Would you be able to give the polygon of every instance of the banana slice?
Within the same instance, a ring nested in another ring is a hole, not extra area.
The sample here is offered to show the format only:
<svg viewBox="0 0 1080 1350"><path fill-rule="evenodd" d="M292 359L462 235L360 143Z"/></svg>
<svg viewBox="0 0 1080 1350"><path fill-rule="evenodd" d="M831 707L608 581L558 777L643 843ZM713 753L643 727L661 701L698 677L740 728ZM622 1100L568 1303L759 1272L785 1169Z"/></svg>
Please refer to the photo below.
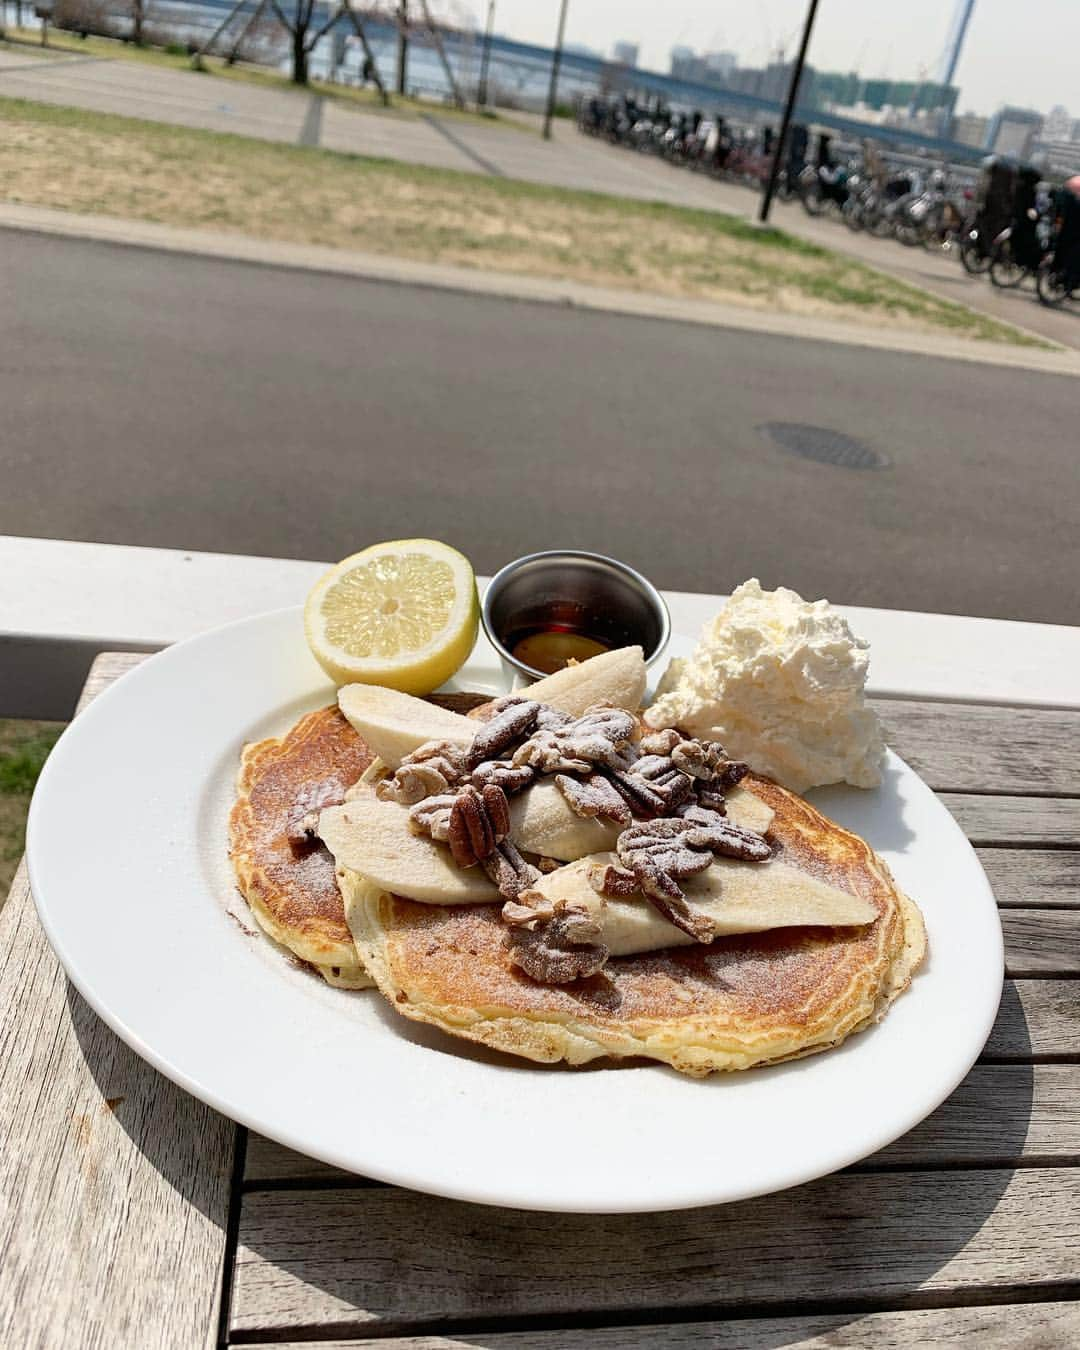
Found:
<svg viewBox="0 0 1080 1350"><path fill-rule="evenodd" d="M603 701L635 713L640 706L646 690L646 670L641 646L632 646L613 650L562 670L518 691L524 697L546 703L573 716L580 716L593 704Z"/></svg>
<svg viewBox="0 0 1080 1350"><path fill-rule="evenodd" d="M532 787L512 798L510 803L511 837L520 850L565 861L572 861L591 853L613 848L621 827L612 822L580 817L573 812L552 778L539 779Z"/></svg>
<svg viewBox="0 0 1080 1350"><path fill-rule="evenodd" d="M393 771L405 757L428 740L445 740L469 746L479 727L476 721L410 695L376 685L350 684L340 689L338 699L341 712L378 757Z"/></svg>
<svg viewBox="0 0 1080 1350"><path fill-rule="evenodd" d="M714 920L718 936L804 926L843 927L871 923L878 915L872 904L827 884L779 859L759 864L718 857L706 871L679 883L690 902ZM589 882L589 867L618 861L615 854L603 853L574 862L542 877L534 889L552 900L572 900L587 907L602 924L601 942L616 956L649 952L677 946L694 945L694 939L664 919L644 898L612 899L598 895Z"/></svg>
<svg viewBox="0 0 1080 1350"><path fill-rule="evenodd" d="M512 798L510 803L511 837L521 850L569 862L589 854L612 848L622 827L613 822L581 817L574 813L552 778L543 778L523 793ZM765 834L774 816L773 810L750 790L740 785L727 795L727 816L734 824Z"/></svg>
<svg viewBox="0 0 1080 1350"><path fill-rule="evenodd" d="M775 814L772 808L747 787L740 785L727 792L725 797L727 818L734 824L763 835L767 833Z"/></svg>
<svg viewBox="0 0 1080 1350"><path fill-rule="evenodd" d="M408 808L391 801L380 801L372 792L321 812L317 832L335 858L335 865L358 872L381 889L416 900L434 904L464 904L498 901L499 891L479 867L458 869L446 847L412 832L408 825Z"/></svg>

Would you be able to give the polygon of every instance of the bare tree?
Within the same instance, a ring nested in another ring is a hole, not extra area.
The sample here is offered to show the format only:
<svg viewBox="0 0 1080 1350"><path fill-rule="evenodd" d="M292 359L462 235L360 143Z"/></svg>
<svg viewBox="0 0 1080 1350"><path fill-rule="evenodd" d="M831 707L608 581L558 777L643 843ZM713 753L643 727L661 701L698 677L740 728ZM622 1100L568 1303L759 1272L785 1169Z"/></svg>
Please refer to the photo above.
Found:
<svg viewBox="0 0 1080 1350"><path fill-rule="evenodd" d="M292 50L292 81L304 87L309 83L308 69L310 56L317 43L335 24L342 16L342 11L334 6L325 22L317 27L314 25L316 0L284 0L284 5L277 0L271 0L272 7L279 20L290 35Z"/></svg>

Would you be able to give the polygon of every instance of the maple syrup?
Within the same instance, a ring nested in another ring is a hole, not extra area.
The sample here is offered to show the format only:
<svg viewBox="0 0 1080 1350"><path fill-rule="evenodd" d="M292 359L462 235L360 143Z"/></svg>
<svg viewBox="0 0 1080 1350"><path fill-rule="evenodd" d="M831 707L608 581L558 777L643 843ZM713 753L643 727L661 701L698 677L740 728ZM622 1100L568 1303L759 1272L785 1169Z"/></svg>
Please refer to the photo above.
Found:
<svg viewBox="0 0 1080 1350"><path fill-rule="evenodd" d="M612 649L608 644L585 634L561 627L546 627L534 630L516 638L510 650L515 659L535 670L550 674L562 669L571 661L581 662Z"/></svg>
<svg viewBox="0 0 1080 1350"><path fill-rule="evenodd" d="M533 605L515 615L507 624L503 645L513 658L535 671L550 675L562 669L571 661L583 661L634 641L634 636L614 613L599 612L591 606L569 601L551 601Z"/></svg>

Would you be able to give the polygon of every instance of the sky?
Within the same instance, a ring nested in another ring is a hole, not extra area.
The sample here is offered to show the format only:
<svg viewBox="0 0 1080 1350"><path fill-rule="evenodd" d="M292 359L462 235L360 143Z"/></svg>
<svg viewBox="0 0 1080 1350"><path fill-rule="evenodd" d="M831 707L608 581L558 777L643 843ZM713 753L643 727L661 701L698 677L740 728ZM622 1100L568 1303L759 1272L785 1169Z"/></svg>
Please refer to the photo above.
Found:
<svg viewBox="0 0 1080 1350"><path fill-rule="evenodd" d="M956 79L961 89L959 110L989 113L1005 102L1046 112L1059 103L1080 119L1080 0L1043 0L1035 6L1012 0L977 0ZM585 44L609 56L612 42L622 39L640 43L639 65L667 72L671 46L684 45L698 50L734 50L746 67L766 64L781 44L790 58L795 55L807 0L569 0L566 40ZM865 76L898 79L935 78L951 23L953 0L821 0L808 60L820 69L857 70ZM549 46L554 43L559 0L496 0L495 31L506 36ZM487 12L487 0L452 0L441 8L481 23Z"/></svg>

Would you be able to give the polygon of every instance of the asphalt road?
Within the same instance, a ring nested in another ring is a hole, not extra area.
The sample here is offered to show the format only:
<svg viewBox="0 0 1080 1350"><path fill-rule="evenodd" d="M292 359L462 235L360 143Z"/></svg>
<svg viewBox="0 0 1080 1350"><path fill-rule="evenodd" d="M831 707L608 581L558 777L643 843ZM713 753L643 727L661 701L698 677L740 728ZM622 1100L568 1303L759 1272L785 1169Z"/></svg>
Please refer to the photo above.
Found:
<svg viewBox="0 0 1080 1350"><path fill-rule="evenodd" d="M588 547L624 557L666 587L722 591L748 576L853 603L1080 624L1080 485L1076 457L1080 384L1068 377L440 292L4 231L0 246L0 532L281 556L335 558L377 539L432 534L459 546L486 572L520 553L554 545ZM800 422L843 431L892 461L884 470L856 470L806 460L774 446L758 428L769 421Z"/></svg>

